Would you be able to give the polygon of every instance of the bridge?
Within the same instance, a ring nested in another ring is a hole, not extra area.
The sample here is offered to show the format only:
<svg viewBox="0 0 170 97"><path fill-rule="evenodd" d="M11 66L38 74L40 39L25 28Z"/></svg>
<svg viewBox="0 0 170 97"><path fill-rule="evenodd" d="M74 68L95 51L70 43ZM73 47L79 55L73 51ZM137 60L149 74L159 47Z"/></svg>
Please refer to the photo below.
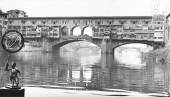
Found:
<svg viewBox="0 0 170 97"><path fill-rule="evenodd" d="M44 50L45 51L51 51L55 50L64 45L72 42L81 41L87 41L95 44L101 48L102 53L114 53L114 48L127 44L134 43L139 43L146 44L152 46L156 49L165 46L166 42L169 40L168 25L165 16L159 15L157 16L136 16L102 17L28 17L12 18L8 18L8 22L7 29L10 30L17 30L22 33L25 39L25 42L29 42L33 44L37 44L41 46Z"/></svg>
<svg viewBox="0 0 170 97"><path fill-rule="evenodd" d="M169 30L169 26L167 23L166 17L161 15L157 15L155 16L133 16L99 17L29 17L9 18L6 20L7 24L0 22L0 30L0 35L5 33L5 30L16 30L20 32L24 36L25 42L29 43L33 46L41 47L45 51L49 52L58 50L58 48L69 43L79 41L87 41L92 43L96 45L101 48L102 55L101 58L101 65L102 71L96 68L92 80L94 84L94 87L100 87L102 84L102 82L109 83L111 79L112 73L111 75L110 71L113 65L111 64L115 64L113 59L114 49L125 44L138 43L146 44L151 46L155 49L162 47L168 42L170 37ZM83 65L81 65L80 70L80 82L83 81ZM72 80L71 71L72 67L67 65L60 65L65 66L69 69L69 76ZM95 80L96 78L100 78L100 81ZM2 25L3 30L1 30ZM102 80L108 80L107 81ZM123 47L122 50L123 52Z"/></svg>

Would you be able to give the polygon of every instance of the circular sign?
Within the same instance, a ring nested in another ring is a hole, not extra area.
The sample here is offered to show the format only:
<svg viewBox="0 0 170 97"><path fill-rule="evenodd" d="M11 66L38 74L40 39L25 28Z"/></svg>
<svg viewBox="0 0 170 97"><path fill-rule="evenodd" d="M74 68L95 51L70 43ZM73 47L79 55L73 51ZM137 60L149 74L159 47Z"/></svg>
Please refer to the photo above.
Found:
<svg viewBox="0 0 170 97"><path fill-rule="evenodd" d="M15 30L10 30L6 32L2 37L1 43L4 50L8 51L6 52L14 53L20 51L24 45L24 39L21 33Z"/></svg>

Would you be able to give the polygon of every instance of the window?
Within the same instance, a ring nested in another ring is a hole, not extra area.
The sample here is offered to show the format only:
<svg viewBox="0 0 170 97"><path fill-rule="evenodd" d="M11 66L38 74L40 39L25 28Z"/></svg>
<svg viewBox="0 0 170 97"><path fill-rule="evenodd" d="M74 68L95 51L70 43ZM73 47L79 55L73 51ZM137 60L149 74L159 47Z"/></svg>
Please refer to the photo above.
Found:
<svg viewBox="0 0 170 97"><path fill-rule="evenodd" d="M157 24L161 24L161 22L157 22Z"/></svg>
<svg viewBox="0 0 170 97"><path fill-rule="evenodd" d="M36 22L37 21L32 21L32 24L35 24Z"/></svg>
<svg viewBox="0 0 170 97"><path fill-rule="evenodd" d="M158 37L158 39L163 39L163 37Z"/></svg>
<svg viewBox="0 0 170 97"><path fill-rule="evenodd" d="M164 28L167 30L168 28L169 27Z"/></svg>
<svg viewBox="0 0 170 97"><path fill-rule="evenodd" d="M52 21L52 24L56 24L56 21Z"/></svg>
<svg viewBox="0 0 170 97"><path fill-rule="evenodd" d="M102 24L100 23L102 22L97 22L98 25Z"/></svg>
<svg viewBox="0 0 170 97"><path fill-rule="evenodd" d="M132 20L131 23L133 24L137 24L137 20Z"/></svg>
<svg viewBox="0 0 170 97"><path fill-rule="evenodd" d="M6 18L7 18L7 16L3 16Z"/></svg>
<svg viewBox="0 0 170 97"><path fill-rule="evenodd" d="M6 25L7 25L7 21L3 21L3 24Z"/></svg>
<svg viewBox="0 0 170 97"><path fill-rule="evenodd" d="M10 25L9 24L8 29L12 29L12 26Z"/></svg>
<svg viewBox="0 0 170 97"><path fill-rule="evenodd" d="M164 27L160 27L161 31L163 28Z"/></svg>
<svg viewBox="0 0 170 97"><path fill-rule="evenodd" d="M107 21L107 24L112 24L112 22L111 21Z"/></svg>
<svg viewBox="0 0 170 97"><path fill-rule="evenodd" d="M148 24L149 24L149 21L146 21L143 23Z"/></svg>
<svg viewBox="0 0 170 97"><path fill-rule="evenodd" d="M22 19L21 23L24 24L27 22L23 20Z"/></svg>
<svg viewBox="0 0 170 97"><path fill-rule="evenodd" d="M101 24L100 20L96 20L95 23L96 25L100 25Z"/></svg>
<svg viewBox="0 0 170 97"><path fill-rule="evenodd" d="M42 24L46 24L46 22L44 21L42 21Z"/></svg>
<svg viewBox="0 0 170 97"><path fill-rule="evenodd" d="M9 24L12 24L14 22L10 21L9 20Z"/></svg>
<svg viewBox="0 0 170 97"><path fill-rule="evenodd" d="M126 23L126 21L125 20L121 20L118 22L122 25Z"/></svg>
<svg viewBox="0 0 170 97"><path fill-rule="evenodd" d="M131 22L134 24L136 24L136 21Z"/></svg>

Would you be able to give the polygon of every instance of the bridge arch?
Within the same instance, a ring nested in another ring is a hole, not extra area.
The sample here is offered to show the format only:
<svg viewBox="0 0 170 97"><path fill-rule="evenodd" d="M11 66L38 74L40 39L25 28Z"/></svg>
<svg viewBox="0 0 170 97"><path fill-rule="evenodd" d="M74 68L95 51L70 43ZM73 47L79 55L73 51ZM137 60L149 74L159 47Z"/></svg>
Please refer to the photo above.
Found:
<svg viewBox="0 0 170 97"><path fill-rule="evenodd" d="M133 46L131 47L140 48L146 48L147 47L148 49L148 45L150 49L151 47L151 50L154 50L154 47L150 45L143 43L127 43L122 45L116 46L116 47L111 50L113 50L117 49L117 48L129 45L132 45L129 47ZM144 47L141 45L146 45Z"/></svg>
<svg viewBox="0 0 170 97"><path fill-rule="evenodd" d="M91 41L86 40L82 39L72 39L68 40L65 40L60 42L56 42L52 44L52 49L56 49L61 47L69 43L81 41L85 41L91 43L92 43L101 48L102 47L98 44L94 43Z"/></svg>
<svg viewBox="0 0 170 97"><path fill-rule="evenodd" d="M130 44L137 44L135 43L123 43L116 46L111 47L114 49L115 49L122 46ZM147 45L152 46L154 48L153 46L149 44L145 44ZM146 43L137 43L140 44L144 44Z"/></svg>
<svg viewBox="0 0 170 97"><path fill-rule="evenodd" d="M93 36L93 30L91 26L88 26L84 27L82 31L82 35L83 35Z"/></svg>
<svg viewBox="0 0 170 97"><path fill-rule="evenodd" d="M113 43L112 45L112 49L114 49L127 44L131 44L136 43L149 45L150 46L154 48L152 49L157 49L161 47L164 47L165 44L161 43L156 43L152 41L138 40L133 41L135 40L124 40L122 41L118 41Z"/></svg>
<svg viewBox="0 0 170 97"><path fill-rule="evenodd" d="M82 35L82 30L80 26L76 26L72 28L71 33L72 36L77 36Z"/></svg>

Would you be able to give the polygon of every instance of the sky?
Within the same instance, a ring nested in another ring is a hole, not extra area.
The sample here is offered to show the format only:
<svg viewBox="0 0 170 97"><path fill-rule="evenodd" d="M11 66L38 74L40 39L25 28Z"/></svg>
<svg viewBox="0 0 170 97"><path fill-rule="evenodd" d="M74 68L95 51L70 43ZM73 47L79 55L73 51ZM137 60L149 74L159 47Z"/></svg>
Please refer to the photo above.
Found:
<svg viewBox="0 0 170 97"><path fill-rule="evenodd" d="M22 10L26 12L28 16L37 17L48 16L46 17L57 16L149 16L154 14L155 13L167 14L170 13L170 8L169 3L170 5L170 0L0 0L0 9L5 12L9 10L16 9Z"/></svg>

